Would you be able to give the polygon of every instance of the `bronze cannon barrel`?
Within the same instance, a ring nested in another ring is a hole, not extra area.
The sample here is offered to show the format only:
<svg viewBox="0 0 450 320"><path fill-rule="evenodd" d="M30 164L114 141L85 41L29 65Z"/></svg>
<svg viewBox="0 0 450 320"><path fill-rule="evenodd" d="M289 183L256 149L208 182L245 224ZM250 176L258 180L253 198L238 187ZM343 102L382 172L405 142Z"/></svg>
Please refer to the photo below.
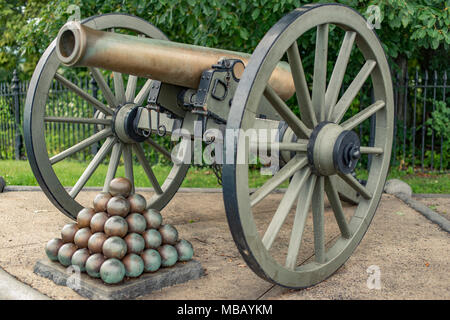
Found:
<svg viewBox="0 0 450 320"><path fill-rule="evenodd" d="M59 31L56 46L56 52L60 61L67 66L81 66L96 67L109 70L157 80L167 83L190 88L197 89L203 71L209 69L222 58L233 58L242 60L245 66L252 55L249 54L185 44L162 40L146 38L96 30L83 25L78 22L69 22ZM295 91L293 80L289 65L284 62L280 62L271 75L269 83L284 101L291 97Z"/></svg>

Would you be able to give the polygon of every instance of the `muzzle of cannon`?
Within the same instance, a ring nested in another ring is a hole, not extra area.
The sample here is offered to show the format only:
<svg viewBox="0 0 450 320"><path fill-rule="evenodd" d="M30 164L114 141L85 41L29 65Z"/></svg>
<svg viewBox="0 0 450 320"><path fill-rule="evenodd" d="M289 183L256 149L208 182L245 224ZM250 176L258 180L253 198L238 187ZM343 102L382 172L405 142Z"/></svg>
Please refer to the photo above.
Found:
<svg viewBox="0 0 450 320"><path fill-rule="evenodd" d="M57 37L56 53L61 62L68 66L81 66L96 67L160 81L166 83L188 88L197 89L203 72L223 59L238 59L247 65L251 55L243 53L223 50L142 37L135 37L112 32L98 31L73 21L65 25L60 31ZM281 62L275 69L270 79L269 83L275 91L279 95L285 100L291 97L295 91L293 80L288 63ZM241 64L236 64L232 74L238 79L242 76L244 69Z"/></svg>
<svg viewBox="0 0 450 320"><path fill-rule="evenodd" d="M268 31L251 55L242 53L170 42L161 30L139 18L123 14L105 14L66 24L41 57L29 85L24 115L24 129L27 154L33 172L43 191L61 212L74 220L83 207L78 195L101 165L107 163L103 191L107 194L118 169L123 163L125 175L135 191L135 166L139 164L152 191L146 200L147 208L161 210L169 203L183 182L191 163L201 164L206 151L214 150L212 170L222 181L225 211L232 236L243 258L256 274L270 282L291 288L305 288L326 279L348 259L368 229L381 197L390 162L393 136L394 111L393 94L389 65L379 39L360 14L343 4L308 4L287 14ZM99 147L74 186L64 186L55 164L69 160L94 144ZM74 137L71 145L51 150L47 147L50 126L84 125L87 137ZM82 88L66 76L79 73L91 75L99 90ZM75 98L66 107L52 103L62 90L54 90L56 84L64 86ZM171 169L155 173L149 158L149 150ZM180 145L179 131L186 132L185 162L175 161ZM269 176L255 180L255 176L269 168ZM257 150L256 163L250 163L251 150ZM305 50L302 41L311 42L316 42ZM259 140L261 131L270 138ZM332 48L339 48L335 55L329 54ZM281 187L285 188L283 193L273 194ZM206 139L212 131L214 139ZM355 70L347 71L349 64Z"/></svg>

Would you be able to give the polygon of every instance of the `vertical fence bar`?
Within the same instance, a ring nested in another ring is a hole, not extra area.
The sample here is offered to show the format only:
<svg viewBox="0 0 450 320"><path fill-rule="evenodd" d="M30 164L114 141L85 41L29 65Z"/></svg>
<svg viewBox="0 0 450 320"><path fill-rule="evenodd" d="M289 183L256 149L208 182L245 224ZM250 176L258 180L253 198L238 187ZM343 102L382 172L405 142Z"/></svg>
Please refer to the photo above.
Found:
<svg viewBox="0 0 450 320"><path fill-rule="evenodd" d="M434 142L435 134L434 124L434 120L433 115L432 117L432 122L433 120L431 127L432 132L431 143L431 171L435 170L434 169L434 152L435 146ZM432 111L432 115L435 110L436 95L437 83L437 72L435 69L434 74L434 81L433 92Z"/></svg>
<svg viewBox="0 0 450 320"><path fill-rule="evenodd" d="M4 97L3 83L0 83L0 133L1 131L0 140L0 144L1 142L0 149L0 156L3 160L3 156L5 153L5 158L7 158L6 145L6 141L4 132L6 131L5 128L4 103L3 105Z"/></svg>
<svg viewBox="0 0 450 320"><path fill-rule="evenodd" d="M415 171L415 148L416 128L416 113L417 97L418 77L418 69L416 69L415 77L414 82L414 100L413 111L412 130L411 128L412 134L412 166L414 173Z"/></svg>
<svg viewBox="0 0 450 320"><path fill-rule="evenodd" d="M4 136L4 118L3 113L4 115L3 106L3 83L0 83L0 156L3 160L3 149L5 145Z"/></svg>
<svg viewBox="0 0 450 320"><path fill-rule="evenodd" d="M422 129L422 143L421 162L421 167L423 173L424 171L424 162L425 144L426 124L426 97L427 93L428 77L428 70L425 70L425 76L423 90L423 110Z"/></svg>
<svg viewBox="0 0 450 320"><path fill-rule="evenodd" d="M98 97L98 85L94 77L92 77L90 83L93 97L97 99ZM99 144L98 143L94 143L91 148L91 152L93 156L94 155L98 152L99 148ZM93 128L94 134L97 133L97 125L93 125ZM95 115L96 111L95 107L94 109L93 107L93 115Z"/></svg>
<svg viewBox="0 0 450 320"><path fill-rule="evenodd" d="M4 110L3 114L4 122L4 139L5 143L4 146L5 154L5 158L8 159L10 155L9 148L10 140L9 123L9 119L11 112L10 113L9 95L9 91L6 83L3 83L3 89L2 87L3 94Z"/></svg>
<svg viewBox="0 0 450 320"><path fill-rule="evenodd" d="M21 148L22 150L22 137L20 127L20 100L19 96L20 92L19 78L17 76L17 70L14 70L13 75L11 90L12 90L14 109L14 124L15 136L14 140L15 160L20 160L22 153Z"/></svg>
<svg viewBox="0 0 450 320"><path fill-rule="evenodd" d="M76 102L77 97L70 92L70 90L66 90L66 107L68 116L72 117L73 115L73 108L69 107L72 99L72 96ZM67 139L68 143L67 146L69 147L73 145L74 136L73 123L68 123L67 125L68 129L67 134ZM70 81L75 83L73 76L70 80ZM73 155L69 158L73 159L75 155Z"/></svg>
<svg viewBox="0 0 450 320"><path fill-rule="evenodd" d="M403 104L404 102L403 109L403 165L404 167L407 159L406 154L406 145L407 125L407 107L408 95L409 77L408 72L406 69L404 80L404 99Z"/></svg>
<svg viewBox="0 0 450 320"><path fill-rule="evenodd" d="M81 109L84 102L80 99L77 97L76 101L75 108L72 109L74 113L73 116L75 117L79 116L80 110ZM80 139L81 126L78 122L77 124L73 124L75 131L76 129L76 135L74 132L74 140L73 144L77 144ZM80 88L84 89L82 79L79 78L77 79L78 83L77 83ZM75 159L77 160L81 159L79 157L80 155L75 154L73 155L78 158ZM81 158L86 150L82 150L81 152Z"/></svg>
<svg viewBox="0 0 450 320"><path fill-rule="evenodd" d="M439 171L442 172L443 170L443 147L444 143L443 139L443 135L441 133L440 146L440 167ZM445 69L443 76L443 95L442 99L444 102L445 104L446 100L446 93L447 77L447 73Z"/></svg>
<svg viewBox="0 0 450 320"><path fill-rule="evenodd" d="M13 110L11 106L10 95L10 87L8 87L5 83L5 99L7 111L6 116L6 122L7 142L6 146L7 152L10 158L14 158L14 149L12 153L11 152L11 141L13 140L11 134L12 136L11 127L11 123L10 118L11 120L11 114L13 114Z"/></svg>
<svg viewBox="0 0 450 320"><path fill-rule="evenodd" d="M49 123L51 145L47 147L49 155L50 154L54 154L54 148L56 143L55 126L58 125L54 122L50 122L52 123ZM51 116L56 116L56 112L54 100L53 86L53 82L52 80L51 85L49 91L48 99L47 104L48 104L48 108L47 110L51 111Z"/></svg>
<svg viewBox="0 0 450 320"><path fill-rule="evenodd" d="M86 137L86 124L82 124L82 139L83 141ZM87 77L86 77L84 82L87 93L89 90L89 83ZM83 107L81 110L82 111L81 114L82 117L88 117L87 113L86 115L85 113L85 109L87 109ZM83 160L86 161L87 152L85 149L83 152Z"/></svg>
<svg viewBox="0 0 450 320"><path fill-rule="evenodd" d="M53 112L54 117L55 116L59 116L57 101L55 98L56 95L55 80L52 80L51 85L51 100ZM58 122L54 124L54 126L55 144L59 146L61 145L61 140L60 123ZM57 152L55 149L55 145L53 145L51 149L52 154L56 154Z"/></svg>

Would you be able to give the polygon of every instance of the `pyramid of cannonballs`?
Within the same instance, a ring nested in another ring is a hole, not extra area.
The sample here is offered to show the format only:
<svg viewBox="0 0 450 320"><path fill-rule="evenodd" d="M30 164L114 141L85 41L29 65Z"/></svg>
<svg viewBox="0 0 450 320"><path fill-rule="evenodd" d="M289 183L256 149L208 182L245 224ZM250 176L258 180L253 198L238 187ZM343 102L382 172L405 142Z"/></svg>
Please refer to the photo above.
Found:
<svg viewBox="0 0 450 320"><path fill-rule="evenodd" d="M47 244L45 250L50 260L57 261L67 267L71 265L76 266L83 272L94 278L101 278L105 283L114 284L121 282L125 277L134 278L138 277L145 272L155 272L161 267L171 267L179 261L189 261L193 255L193 248L190 242L178 239L178 233L175 227L169 224L163 224L162 215L155 209L146 209L147 205L144 196L137 194L131 194L132 186L130 181L125 178L114 178L110 184L110 191L106 193L102 192L96 196L93 202L93 208L83 208L78 214L76 223L70 223L64 226L61 232L61 239L57 238L50 240Z"/></svg>

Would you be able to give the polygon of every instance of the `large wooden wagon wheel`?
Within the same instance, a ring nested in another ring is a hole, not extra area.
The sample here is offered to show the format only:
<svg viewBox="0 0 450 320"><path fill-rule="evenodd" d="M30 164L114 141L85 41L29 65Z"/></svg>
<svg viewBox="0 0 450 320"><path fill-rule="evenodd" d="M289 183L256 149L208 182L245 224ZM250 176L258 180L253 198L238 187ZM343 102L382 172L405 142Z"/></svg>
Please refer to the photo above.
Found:
<svg viewBox="0 0 450 320"><path fill-rule="evenodd" d="M137 106L145 105L152 81L148 79L138 93L137 91L138 77L130 75L125 86L122 74L114 72L114 93L105 80L100 70L96 68L89 69L107 103L97 99L61 75L58 71L62 67L55 50L57 44L55 39L46 50L39 62L31 80L26 101L24 124L27 153L31 167L38 182L47 196L58 209L68 216L74 219L83 206L75 199L94 172L107 155L111 154L103 190L108 191L109 182L114 178L121 156L123 156L126 177L133 181L133 153L136 155L155 191L154 195L147 201L148 207L162 209L170 200L179 188L189 167L186 163L174 164L163 184L159 184L145 155L143 147L144 142L171 161L171 152L151 139L135 141L123 128L129 112ZM92 118L54 117L46 115L49 91L54 79L98 110ZM45 138L45 122L82 123L98 126L98 132L54 156L49 156ZM98 30L129 30L150 38L168 39L161 31L143 19L123 14L106 14L86 19L81 23ZM69 191L64 188L53 167L57 163L64 160L90 146L101 141L105 141L74 186Z"/></svg>
<svg viewBox="0 0 450 320"><path fill-rule="evenodd" d="M282 150L289 150L289 144L296 155L260 188L251 194L248 185L249 164L238 164L239 159L245 159L249 147L245 137L241 132L234 141L226 141L226 153L233 152L234 164L225 164L223 169L224 197L228 220L232 235L244 259L254 272L268 281L291 288L300 288L313 285L325 279L338 269L348 259L363 237L373 217L379 202L388 170L393 134L393 95L390 71L384 51L375 33L368 27L364 18L353 9L338 4L307 5L288 14L269 30L254 52L242 76L233 101L227 124L227 129L251 129L254 125L259 102L264 94L272 106L300 139L295 143L286 144ZM273 70L286 53L292 71L301 118L297 117L267 83ZM313 70L312 94L310 94L297 42L310 29L316 30L315 58ZM276 210L270 216L262 229L257 223L260 219L254 212L254 207L282 183L290 179L289 185ZM327 54L329 29L334 25L345 33L333 71L327 86ZM362 196L360 202L352 208L350 216L346 215L335 184L337 175ZM375 101L345 121L350 105L364 84L371 80ZM359 50L366 61L343 94L339 96L343 79L352 50ZM352 130L372 115L376 117L375 143L373 147L361 146L359 138ZM324 208L326 194L340 232L339 236L327 244L324 223ZM304 243L305 227L310 208L312 208L313 231L311 235L314 257L305 261L299 260L299 251ZM351 174L361 155L373 154L373 158L368 169L367 183L363 184ZM290 233L285 242L286 254L280 258L281 245L274 250L273 246L281 228L288 228ZM296 203L295 213L290 226L286 226L287 218Z"/></svg>

